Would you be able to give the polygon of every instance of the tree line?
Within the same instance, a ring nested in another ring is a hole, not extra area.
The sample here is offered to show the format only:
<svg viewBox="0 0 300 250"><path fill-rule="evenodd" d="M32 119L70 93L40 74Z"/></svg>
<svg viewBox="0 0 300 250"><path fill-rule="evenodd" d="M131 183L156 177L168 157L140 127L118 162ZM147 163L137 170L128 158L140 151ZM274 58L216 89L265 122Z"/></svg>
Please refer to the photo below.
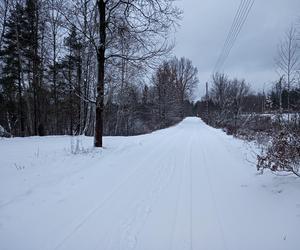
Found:
<svg viewBox="0 0 300 250"><path fill-rule="evenodd" d="M73 1L53 0L2 0L0 8L1 23L0 56L0 124L5 131L13 136L50 135L58 135L62 134L77 135L82 134L95 136L95 146L102 147L102 135L130 135L148 132L176 123L191 111L191 101L197 82L197 70L189 59L170 57L171 52L174 45L168 34L177 27L182 13L170 0L123 1L119 0L77 0Z"/></svg>
<svg viewBox="0 0 300 250"><path fill-rule="evenodd" d="M274 172L281 172L290 173L300 177L300 41L300 33L299 26L293 24L284 34L278 46L278 53L275 60L275 70L278 74L278 80L274 81L271 87L261 92L254 92L246 82L242 79L231 78L224 73L215 73L212 77L210 83L210 89L207 89L207 94L195 106L196 112L209 124L215 127L221 128L231 135L250 141L255 141L261 148L261 153L257 154L257 169L261 172L268 169Z"/></svg>

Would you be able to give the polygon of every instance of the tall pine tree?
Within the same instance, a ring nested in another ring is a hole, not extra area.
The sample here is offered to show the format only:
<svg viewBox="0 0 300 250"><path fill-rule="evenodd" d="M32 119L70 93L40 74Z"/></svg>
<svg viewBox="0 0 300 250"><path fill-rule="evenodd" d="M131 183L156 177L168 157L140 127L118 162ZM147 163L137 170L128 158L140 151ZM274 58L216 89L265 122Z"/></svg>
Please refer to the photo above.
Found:
<svg viewBox="0 0 300 250"><path fill-rule="evenodd" d="M25 35L24 9L20 4L16 4L15 8L11 12L6 25L7 25L6 32L4 35L3 46L1 53L1 59L3 66L0 82L2 91L3 101L5 105L2 116L7 118L1 118L7 122L6 123L10 131L9 132L17 135L24 136L25 134L25 108L23 96L24 92L24 75L25 53L24 48L26 47L24 33Z"/></svg>

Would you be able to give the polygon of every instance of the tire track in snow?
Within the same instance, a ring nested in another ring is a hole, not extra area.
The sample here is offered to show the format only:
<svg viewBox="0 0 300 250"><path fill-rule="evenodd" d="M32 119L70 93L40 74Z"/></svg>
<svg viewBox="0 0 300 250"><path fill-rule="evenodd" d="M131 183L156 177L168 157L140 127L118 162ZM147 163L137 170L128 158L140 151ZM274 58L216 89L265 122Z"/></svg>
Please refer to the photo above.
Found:
<svg viewBox="0 0 300 250"><path fill-rule="evenodd" d="M135 249L138 241L138 236L143 228L152 210L155 205L158 198L161 193L168 185L171 181L174 175L175 175L176 165L172 163L171 158L166 158L174 149L171 147L168 151L161 155L161 157L157 161L157 166L155 169L156 176L153 181L146 195L147 199L141 199L137 201L135 207L134 214L129 216L125 219L122 219L121 226L122 229L120 233L121 237L121 242L117 249ZM173 145L174 142L176 142L176 137L181 135L184 131L181 131L169 141L169 145ZM111 246L107 249L116 249L116 247L112 247ZM163 167L160 166L163 162Z"/></svg>
<svg viewBox="0 0 300 250"><path fill-rule="evenodd" d="M140 233L147 220L147 219L156 203L157 199L161 193L170 181L174 173L174 167L169 167L171 161L169 159L164 165L157 177L156 180L154 180L149 192L148 193L148 198L138 201L135 207L136 207L134 214L128 217L122 224L125 225L123 232L121 232L121 243L119 249L124 250L130 249L132 250L136 248L139 233Z"/></svg>
<svg viewBox="0 0 300 250"><path fill-rule="evenodd" d="M201 168L204 170L206 177L208 183L209 189L211 196L214 210L216 214L216 217L223 244L224 249L227 250L228 250L223 227L219 213L214 190L212 185L210 173L208 168L207 167L207 161L205 151L206 150L202 148L201 153L202 153L203 161L204 164L201 165L205 167Z"/></svg>
<svg viewBox="0 0 300 250"><path fill-rule="evenodd" d="M175 214L173 222L171 237L170 245L169 249L171 250L174 249L174 245L175 229L177 225L178 221L178 216L179 204L179 200L181 195L182 189L183 177L182 179L183 173L183 167L180 167L179 176L180 181L177 189L177 193L175 205Z"/></svg>
<svg viewBox="0 0 300 250"><path fill-rule="evenodd" d="M192 153L191 154L193 147L192 142L196 135L196 132L194 128L193 136L191 138L189 150L188 154L189 154L190 178L190 249L193 250L193 222L192 224L193 218L193 184L192 180L193 174L192 167L192 163L191 159Z"/></svg>
<svg viewBox="0 0 300 250"><path fill-rule="evenodd" d="M110 193L100 202L92 209L79 219L78 222L69 233L65 236L63 238L54 248L56 250L61 248L90 218L99 210L110 200L112 199L113 195L119 191L127 182L139 172L141 171L145 171L146 172L144 168L142 167L149 159L153 159L156 155L160 155L160 149L165 147L169 144L171 143L169 137L168 133L165 137L164 142L160 144L160 146L155 149L149 154L147 158L143 158L143 159L137 166L134 170L130 172L130 174L120 181L120 183L114 187ZM173 140L176 141L175 139L177 135L181 133L183 131L178 131L171 140L173 143Z"/></svg>
<svg viewBox="0 0 300 250"><path fill-rule="evenodd" d="M175 221L172 234L170 245L170 249L178 249L182 250L184 249L189 250L193 248L193 240L192 217L193 219L192 210L192 194L191 163L191 153L193 146L193 141L194 133L190 134L185 147L186 149L183 153L184 155L182 164L180 165L181 171L180 187L178 195L178 201L176 205L177 211L174 219ZM182 217L178 218L180 210L180 216ZM177 222L180 220L180 223Z"/></svg>

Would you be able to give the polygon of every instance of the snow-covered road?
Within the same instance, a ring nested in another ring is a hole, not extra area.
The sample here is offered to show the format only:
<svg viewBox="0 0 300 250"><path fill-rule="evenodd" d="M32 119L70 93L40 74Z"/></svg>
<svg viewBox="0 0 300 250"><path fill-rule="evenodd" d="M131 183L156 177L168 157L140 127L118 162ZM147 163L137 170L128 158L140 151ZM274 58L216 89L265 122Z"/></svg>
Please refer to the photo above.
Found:
<svg viewBox="0 0 300 250"><path fill-rule="evenodd" d="M132 137L105 137L106 148L102 150L90 150L87 145L92 145L92 138L83 137L83 152L75 155L70 153L70 136L5 139L0 141L0 249L25 250L63 249L74 250L78 249L121 250L131 249L144 250L192 249L197 250L285 250L300 250L300 181L294 178L275 178L269 175L257 176L255 166L246 160L247 149L242 142L206 125L199 118L188 118L176 126L147 135Z"/></svg>

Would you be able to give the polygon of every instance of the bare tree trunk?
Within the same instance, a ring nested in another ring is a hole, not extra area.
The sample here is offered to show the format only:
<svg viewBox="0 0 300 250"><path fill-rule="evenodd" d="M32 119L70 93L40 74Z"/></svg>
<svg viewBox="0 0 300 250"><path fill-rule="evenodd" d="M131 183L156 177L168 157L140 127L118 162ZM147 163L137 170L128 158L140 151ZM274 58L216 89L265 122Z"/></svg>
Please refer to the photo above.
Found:
<svg viewBox="0 0 300 250"><path fill-rule="evenodd" d="M99 26L100 44L97 50L97 58L98 84L97 88L96 107L96 115L95 128L94 147L103 147L103 123L104 101L104 95L105 63L105 58L106 36L106 15L105 4L104 0L97 0L98 11L100 18Z"/></svg>
<svg viewBox="0 0 300 250"><path fill-rule="evenodd" d="M4 0L3 3L4 1L3 5L4 3L4 8L3 13L0 13L3 17L2 28L0 36L0 50L2 49L2 45L4 36L7 23L7 17L9 6L9 2L10 4L9 0Z"/></svg>
<svg viewBox="0 0 300 250"><path fill-rule="evenodd" d="M57 32L53 31L53 67L53 73L52 77L53 82L54 94L55 118L55 134L58 134L58 103L57 86L57 71L56 54L57 53L56 50L57 49L56 42L56 33Z"/></svg>
<svg viewBox="0 0 300 250"><path fill-rule="evenodd" d="M33 87L34 117L34 135L38 135L38 126L39 118L38 120L39 113L38 109L39 109L38 101L39 83L39 68L38 47L38 11L37 0L33 3L35 4L34 9L34 20L31 20L32 24L33 34L34 38L33 39L33 43L32 47L33 51L33 67L32 69L33 81L32 83Z"/></svg>
<svg viewBox="0 0 300 250"><path fill-rule="evenodd" d="M20 124L20 134L21 136L25 136L25 132L24 115L24 111L22 93L22 75L23 77L22 70L21 54L20 49L20 43L19 36L20 38L19 30L18 26L16 30L17 42L18 60L18 97L19 101L18 105L18 109ZM20 20L18 20L18 23L20 23Z"/></svg>
<svg viewBox="0 0 300 250"><path fill-rule="evenodd" d="M87 29L88 25L87 14L88 10L87 5L88 4L87 0L84 0L83 5L83 33L82 44L83 44L81 56L81 72L79 72L83 75L83 79L79 79L82 83L81 90L81 95L83 95L85 99L88 95L87 89L88 85L89 59L89 48L87 45L86 37L88 33ZM89 104L82 99L80 101L80 132L79 130L80 135L84 135L86 131L87 121L87 108ZM80 78L82 78L81 75Z"/></svg>
<svg viewBox="0 0 300 250"><path fill-rule="evenodd" d="M71 51L70 51L68 63L68 72L69 90L69 135L73 135L74 122L73 109L73 95L72 74L72 66L71 55Z"/></svg>

